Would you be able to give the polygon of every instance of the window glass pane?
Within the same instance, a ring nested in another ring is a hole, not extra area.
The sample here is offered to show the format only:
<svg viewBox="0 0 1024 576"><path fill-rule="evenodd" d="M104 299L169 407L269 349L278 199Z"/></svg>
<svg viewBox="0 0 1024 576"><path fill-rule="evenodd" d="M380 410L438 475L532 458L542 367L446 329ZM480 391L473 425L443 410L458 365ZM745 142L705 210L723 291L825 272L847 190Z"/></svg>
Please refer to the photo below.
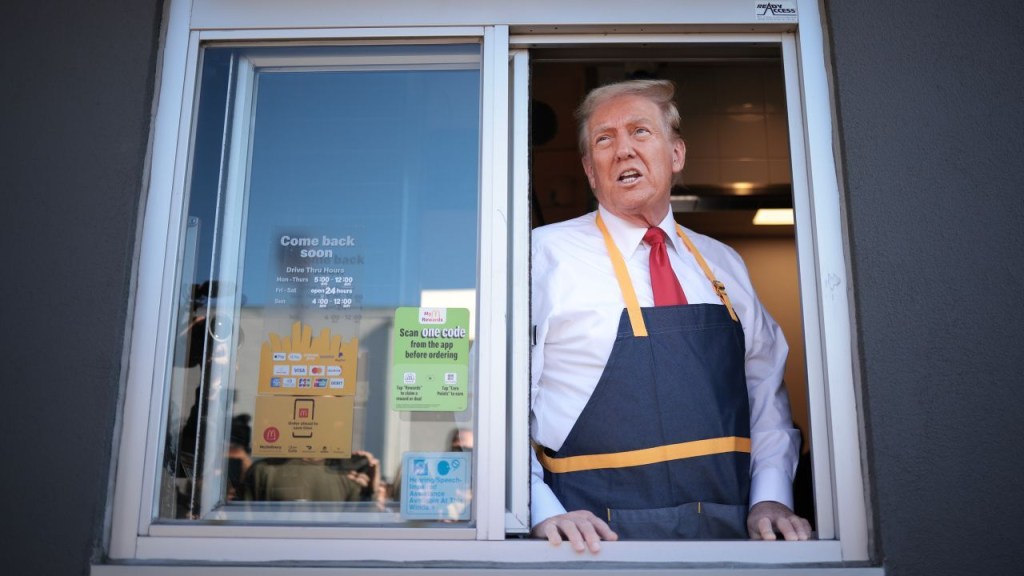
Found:
<svg viewBox="0 0 1024 576"><path fill-rule="evenodd" d="M163 521L272 522L462 526L471 524L475 309L477 280L480 112L479 44L449 45L294 48L206 48L203 53L180 262L178 325L166 401L166 441L157 517Z"/></svg>

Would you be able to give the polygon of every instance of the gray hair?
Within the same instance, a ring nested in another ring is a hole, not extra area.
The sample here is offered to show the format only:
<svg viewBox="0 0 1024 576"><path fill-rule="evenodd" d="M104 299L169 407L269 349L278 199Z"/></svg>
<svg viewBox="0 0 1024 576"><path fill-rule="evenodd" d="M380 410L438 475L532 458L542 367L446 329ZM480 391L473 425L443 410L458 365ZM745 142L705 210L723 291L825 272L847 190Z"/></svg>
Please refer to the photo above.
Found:
<svg viewBox="0 0 1024 576"><path fill-rule="evenodd" d="M674 137L681 139L680 130L680 116L674 101L675 86L670 80L639 79L620 82L599 87L590 92L575 112L578 130L578 143L581 154L586 155L588 151L589 137L587 124L594 110L600 105L612 99L622 96L632 95L644 97L656 104L661 111L664 123Z"/></svg>

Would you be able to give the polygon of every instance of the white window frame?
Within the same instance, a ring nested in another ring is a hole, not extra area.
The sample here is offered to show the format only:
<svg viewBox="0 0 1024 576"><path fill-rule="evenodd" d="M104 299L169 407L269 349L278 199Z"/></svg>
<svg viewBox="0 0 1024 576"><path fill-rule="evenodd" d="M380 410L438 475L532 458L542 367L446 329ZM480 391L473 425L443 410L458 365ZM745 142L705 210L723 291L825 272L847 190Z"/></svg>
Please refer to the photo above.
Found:
<svg viewBox="0 0 1024 576"><path fill-rule="evenodd" d="M230 149L225 151L227 168L224 189L223 230L219 236L219 286L241 286L241 272L238 260L245 246L246 208L248 204L248 176L251 153L251 136L257 69L295 72L306 70L366 71L371 70L480 69L479 55L456 55L444 57L433 55L352 56L335 53L295 55L269 47L248 52L242 47L233 67L231 119ZM205 479L210 489L202 491L200 519L217 521L288 522L289 515L299 520L306 517L304 512L290 514L279 510L242 510L225 506L216 509L226 488L227 478L220 475ZM215 470L219 458L216 447L224 441L224 418L207 418L204 470ZM341 511L330 514L318 511L318 523L341 522L376 522L376 518L394 517L391 513L372 516L370 512ZM436 535L440 537L467 539L473 536L473 530L448 528L442 531L404 528L400 532L408 537ZM232 293L221 292L216 300L215 316L240 317L241 304ZM150 535L186 535L193 532L193 528L183 526L153 525L148 527ZM226 395L210 394L208 408L210 414L222 415L229 407L224 404ZM167 399L165 395L153 397L153 414L163 414ZM354 535L335 530L335 537L366 537L360 532ZM157 489L146 477L143 488L145 494ZM166 422L153 418L157 430L166 430ZM225 381L230 381L234 375L226 370ZM188 286L191 282L177 282L178 286ZM471 39L466 44L475 45L475 39ZM178 150L183 150L186 143L182 142ZM169 250L167 258L175 257ZM235 389L230 383L225 387Z"/></svg>
<svg viewBox="0 0 1024 576"><path fill-rule="evenodd" d="M543 541L505 537L526 531L526 392L528 388L528 227L525 102L529 91L522 73L528 69L530 47L565 43L721 41L778 43L782 48L788 110L801 297L803 311L820 540L803 542L614 542L588 561L619 563L747 564L791 573L796 565L864 565L869 559L866 501L862 476L860 427L853 371L852 312L833 137L833 119L819 4L814 0L796 0L799 22L756 23L751 2L732 0L644 0L598 8L592 1L555 6L545 0L528 0L502 5L459 0L459 8L442 13L416 0L394 1L379 9L348 0L326 4L312 0L170 0L168 7L139 262L123 413L119 422L115 480L107 548L110 559L131 562L365 562L385 559L411 565L429 562L540 563L544 568L577 566L580 559L568 546L553 547ZM330 527L168 526L152 522L162 389L170 346L176 261L187 176L189 134L192 129L196 72L201 42L222 40L417 41L470 38L483 40L479 322L479 366L478 419L476 466L475 528L410 533L408 528L363 530ZM94 566L94 573L119 573L116 565ZM503 479L512 488L478 479ZM870 566L853 572L880 573Z"/></svg>

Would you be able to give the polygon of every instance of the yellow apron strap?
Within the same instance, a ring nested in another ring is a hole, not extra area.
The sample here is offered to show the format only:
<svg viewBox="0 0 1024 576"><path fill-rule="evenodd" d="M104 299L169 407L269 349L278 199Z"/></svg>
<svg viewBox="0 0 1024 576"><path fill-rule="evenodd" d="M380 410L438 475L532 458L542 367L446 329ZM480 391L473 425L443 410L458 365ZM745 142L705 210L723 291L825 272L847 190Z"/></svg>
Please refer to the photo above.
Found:
<svg viewBox="0 0 1024 576"><path fill-rule="evenodd" d="M726 307L731 317L734 321L738 322L738 318L732 306L726 291L724 284L717 280L710 268L699 252L688 237L684 232L681 226L677 223L676 227L677 233L700 266L711 283L717 294L722 302Z"/></svg>
<svg viewBox="0 0 1024 576"><path fill-rule="evenodd" d="M635 337L647 337L648 335L639 304L622 255L615 244L602 218L599 210L596 216L596 224L602 233L626 306ZM684 232L681 226L677 224L676 229L677 233L689 251L693 255L706 276L711 283L716 293L727 309L732 319L738 322L738 318L734 310L723 283L717 280L710 268L692 242Z"/></svg>
<svg viewBox="0 0 1024 576"><path fill-rule="evenodd" d="M564 473L614 468L632 467L696 457L734 452L751 453L751 438L730 436L686 442L663 446L621 452L553 458L545 454L541 446L533 444L540 462L545 469L553 473Z"/></svg>
<svg viewBox="0 0 1024 576"><path fill-rule="evenodd" d="M602 218L599 210L596 217L596 223L603 235L626 306L635 337L647 337L648 335L639 304L622 255L615 244Z"/></svg>

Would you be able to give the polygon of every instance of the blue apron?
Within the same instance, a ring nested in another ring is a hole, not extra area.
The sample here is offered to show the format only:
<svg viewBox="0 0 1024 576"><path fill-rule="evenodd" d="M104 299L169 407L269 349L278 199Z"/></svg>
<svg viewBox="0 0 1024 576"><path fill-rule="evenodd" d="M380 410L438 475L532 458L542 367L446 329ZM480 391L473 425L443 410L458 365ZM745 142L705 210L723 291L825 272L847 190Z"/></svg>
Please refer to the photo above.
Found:
<svg viewBox="0 0 1024 576"><path fill-rule="evenodd" d="M621 539L696 539L745 538L750 478L750 419L744 366L745 350L743 331L724 290L680 227L677 231L714 286L724 305L700 304L639 308L623 259L598 215L597 223L605 238L627 306L622 314L613 348L603 373L582 413L558 452L538 447L538 456L545 469L545 479L567 510L585 509L606 520Z"/></svg>

